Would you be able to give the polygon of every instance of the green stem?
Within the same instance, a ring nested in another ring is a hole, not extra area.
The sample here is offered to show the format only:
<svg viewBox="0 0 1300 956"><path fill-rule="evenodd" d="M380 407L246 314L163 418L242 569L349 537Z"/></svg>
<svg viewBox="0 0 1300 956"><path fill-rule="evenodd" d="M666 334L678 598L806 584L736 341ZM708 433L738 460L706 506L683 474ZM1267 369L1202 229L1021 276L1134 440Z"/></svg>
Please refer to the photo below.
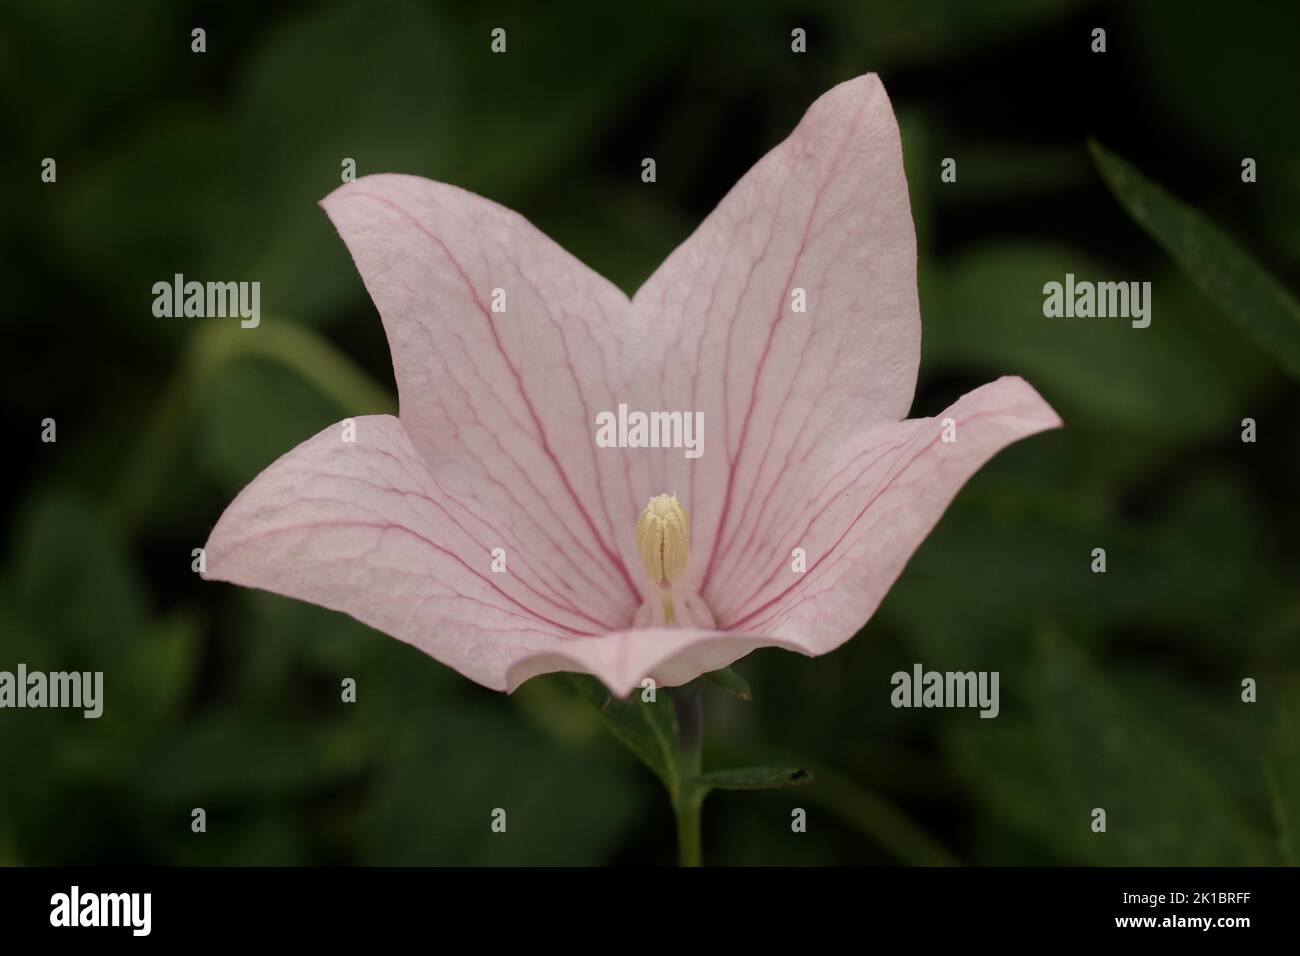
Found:
<svg viewBox="0 0 1300 956"><path fill-rule="evenodd" d="M702 865L702 855L701 812L704 795L697 789L693 795L680 795L674 800L677 828L679 865L685 867L698 867Z"/></svg>
<svg viewBox="0 0 1300 956"><path fill-rule="evenodd" d="M702 866L702 851L701 814L705 790L697 784L701 769L701 754L703 731L703 714L700 687L693 685L671 690L676 715L678 730L678 768L677 785L673 794L673 804L676 820L680 866Z"/></svg>

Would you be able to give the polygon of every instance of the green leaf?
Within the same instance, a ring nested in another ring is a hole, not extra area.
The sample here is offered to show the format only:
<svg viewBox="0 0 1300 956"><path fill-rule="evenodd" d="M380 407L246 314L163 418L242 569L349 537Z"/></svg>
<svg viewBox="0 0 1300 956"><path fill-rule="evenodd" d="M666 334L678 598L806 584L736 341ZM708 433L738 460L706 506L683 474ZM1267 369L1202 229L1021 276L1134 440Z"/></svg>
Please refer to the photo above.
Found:
<svg viewBox="0 0 1300 956"><path fill-rule="evenodd" d="M1173 197L1120 157L1092 141L1088 144L1098 168L1110 189L1131 216L1165 249L1205 294L1230 314L1265 352L1273 356L1294 377L1300 380L1300 306L1283 285L1263 269L1240 245L1199 212Z"/></svg>
<svg viewBox="0 0 1300 956"><path fill-rule="evenodd" d="M743 677L731 667L706 673L703 676L729 694L746 701L752 701L753 697L750 687Z"/></svg>
<svg viewBox="0 0 1300 956"><path fill-rule="evenodd" d="M614 698L602 681L589 675L570 674L569 679L581 696L594 706L612 733L657 775L671 794L676 794L679 777L677 757L677 728L675 712L671 700L664 696L651 703L643 702L636 693L625 699Z"/></svg>
<svg viewBox="0 0 1300 956"><path fill-rule="evenodd" d="M715 789L732 790L764 790L790 788L813 782L813 775L804 769L785 767L747 767L704 773L697 778L697 785L705 790Z"/></svg>

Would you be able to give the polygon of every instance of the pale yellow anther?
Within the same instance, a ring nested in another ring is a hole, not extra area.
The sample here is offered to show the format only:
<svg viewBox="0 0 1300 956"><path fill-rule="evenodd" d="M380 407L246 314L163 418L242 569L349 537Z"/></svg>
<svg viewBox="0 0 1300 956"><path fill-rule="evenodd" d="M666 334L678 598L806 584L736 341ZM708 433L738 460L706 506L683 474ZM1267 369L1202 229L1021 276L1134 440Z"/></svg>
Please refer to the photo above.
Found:
<svg viewBox="0 0 1300 956"><path fill-rule="evenodd" d="M663 494L650 499L636 524L636 544L648 577L652 583L666 587L681 577L686 567L689 548L689 533L687 513L673 494Z"/></svg>

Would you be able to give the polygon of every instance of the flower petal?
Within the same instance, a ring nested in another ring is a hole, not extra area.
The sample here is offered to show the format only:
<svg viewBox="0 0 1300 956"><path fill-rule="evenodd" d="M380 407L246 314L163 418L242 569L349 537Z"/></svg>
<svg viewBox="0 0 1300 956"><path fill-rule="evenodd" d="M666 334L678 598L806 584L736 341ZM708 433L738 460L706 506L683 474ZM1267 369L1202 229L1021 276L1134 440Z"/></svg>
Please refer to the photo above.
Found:
<svg viewBox="0 0 1300 956"><path fill-rule="evenodd" d="M1005 377L963 396L940 416L874 427L837 451L822 447L820 459L804 461L791 473L802 493L787 500L780 532L762 538L762 547L747 554L753 574L737 575L725 593L739 602L714 607L721 631L676 628L622 631L599 639L566 641L551 651L522 656L506 675L511 689L533 676L556 670L577 670L598 675L618 696L628 693L649 675L661 686L674 686L730 664L758 648L779 647L813 656L831 651L854 635L871 615L964 482L997 451L1020 438L1060 425L1060 420L1033 388L1019 378ZM802 546L807 554L807 571L797 575L791 569L791 551ZM943 442L945 419L952 419L955 441Z"/></svg>
<svg viewBox="0 0 1300 956"><path fill-rule="evenodd" d="M663 686L676 685L723 666L760 646L797 647L778 638L749 637L683 628L603 632L581 604L569 605L547 577L553 566L518 553L509 557L506 573L492 573L492 548L500 538L499 517L447 497L396 417L366 416L355 420L355 442L342 441L342 423L331 426L280 458L248 485L222 515L205 546L206 578L259 588L341 611L417 648L488 688L512 691L531 676L558 670L576 670L596 675L621 697L651 675Z"/></svg>
<svg viewBox="0 0 1300 956"><path fill-rule="evenodd" d="M631 489L635 500L671 489L682 498L692 515L692 583L710 604L725 602L729 585L728 553L752 526L756 508L788 468L821 444L832 448L860 427L900 421L911 406L919 359L920 325L916 278L916 246L897 124L882 84L872 74L843 83L816 100L792 134L751 169L690 238L670 256L633 299L634 327L658 330L662 370L656 407L702 410L708 438L703 456L691 463L676 455L657 455L653 474L638 468ZM801 289L807 311L794 310Z"/></svg>
<svg viewBox="0 0 1300 956"><path fill-rule="evenodd" d="M909 559L968 478L1001 448L1029 435L1061 425L1060 419L1031 386L1019 378L1005 377L966 394L939 416L876 427L832 454L807 461L790 477L802 494L783 500L766 535L755 539L742 567L737 569L725 601L712 605L720 628L785 640L812 654L827 653L853 636L873 613ZM794 548L804 548L807 570L798 574L791 565ZM953 442L945 441L945 423L951 418Z"/></svg>
<svg viewBox="0 0 1300 956"><path fill-rule="evenodd" d="M673 627L669 628L627 630L592 639L571 640L558 645L555 650L522 657L507 673L508 687L511 691L533 676L556 671L576 671L593 674L602 680L615 696L623 696L639 686L643 678L652 677L660 687L679 686L707 672L724 668L759 647L777 647L807 653L799 643L780 638L753 636L716 631Z"/></svg>
<svg viewBox="0 0 1300 956"><path fill-rule="evenodd" d="M593 433L596 413L613 408L617 376L635 364L626 333L629 302L619 290L575 259L516 213L458 188L410 176L376 174L342 186L321 202L351 253L385 324L399 392L400 416L412 442L449 496L499 517L499 526L512 534L507 549L522 548L534 556L570 554L579 574L570 581L569 599L594 603L592 613L615 629L629 624L642 595L641 575L629 573L627 544L636 512L612 518L604 506L603 483L625 481L613 458L598 456Z"/></svg>
<svg viewBox="0 0 1300 956"><path fill-rule="evenodd" d="M562 586L570 559L564 552L537 554L516 548L507 553L506 573L493 573L493 551L504 539L501 516L474 502L451 498L427 467L400 421L390 416L368 416L355 419L355 442L343 441L341 425L331 426L283 456L248 485L223 514L207 543L205 577L268 590L340 611L420 649L468 677L494 689L505 689L507 671L523 658L594 640L609 627L594 615L612 610L574 599Z"/></svg>

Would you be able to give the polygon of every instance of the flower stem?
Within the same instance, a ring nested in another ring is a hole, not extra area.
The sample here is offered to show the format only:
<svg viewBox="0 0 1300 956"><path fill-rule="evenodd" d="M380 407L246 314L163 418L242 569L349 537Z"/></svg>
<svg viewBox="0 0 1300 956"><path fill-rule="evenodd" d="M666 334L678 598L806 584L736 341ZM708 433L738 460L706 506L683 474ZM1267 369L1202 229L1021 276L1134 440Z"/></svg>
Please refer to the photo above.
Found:
<svg viewBox="0 0 1300 956"><path fill-rule="evenodd" d="M673 795L673 805L676 818L680 866L693 866L702 865L701 811L705 793L698 783L701 767L701 752L703 732L703 714L700 688L694 683L686 687L674 688L671 692L678 725L678 775L676 791Z"/></svg>
<svg viewBox="0 0 1300 956"><path fill-rule="evenodd" d="M694 795L684 799L680 797L674 801L677 825L679 865L685 867L698 867L702 865L701 840L701 816L702 800L700 796Z"/></svg>

